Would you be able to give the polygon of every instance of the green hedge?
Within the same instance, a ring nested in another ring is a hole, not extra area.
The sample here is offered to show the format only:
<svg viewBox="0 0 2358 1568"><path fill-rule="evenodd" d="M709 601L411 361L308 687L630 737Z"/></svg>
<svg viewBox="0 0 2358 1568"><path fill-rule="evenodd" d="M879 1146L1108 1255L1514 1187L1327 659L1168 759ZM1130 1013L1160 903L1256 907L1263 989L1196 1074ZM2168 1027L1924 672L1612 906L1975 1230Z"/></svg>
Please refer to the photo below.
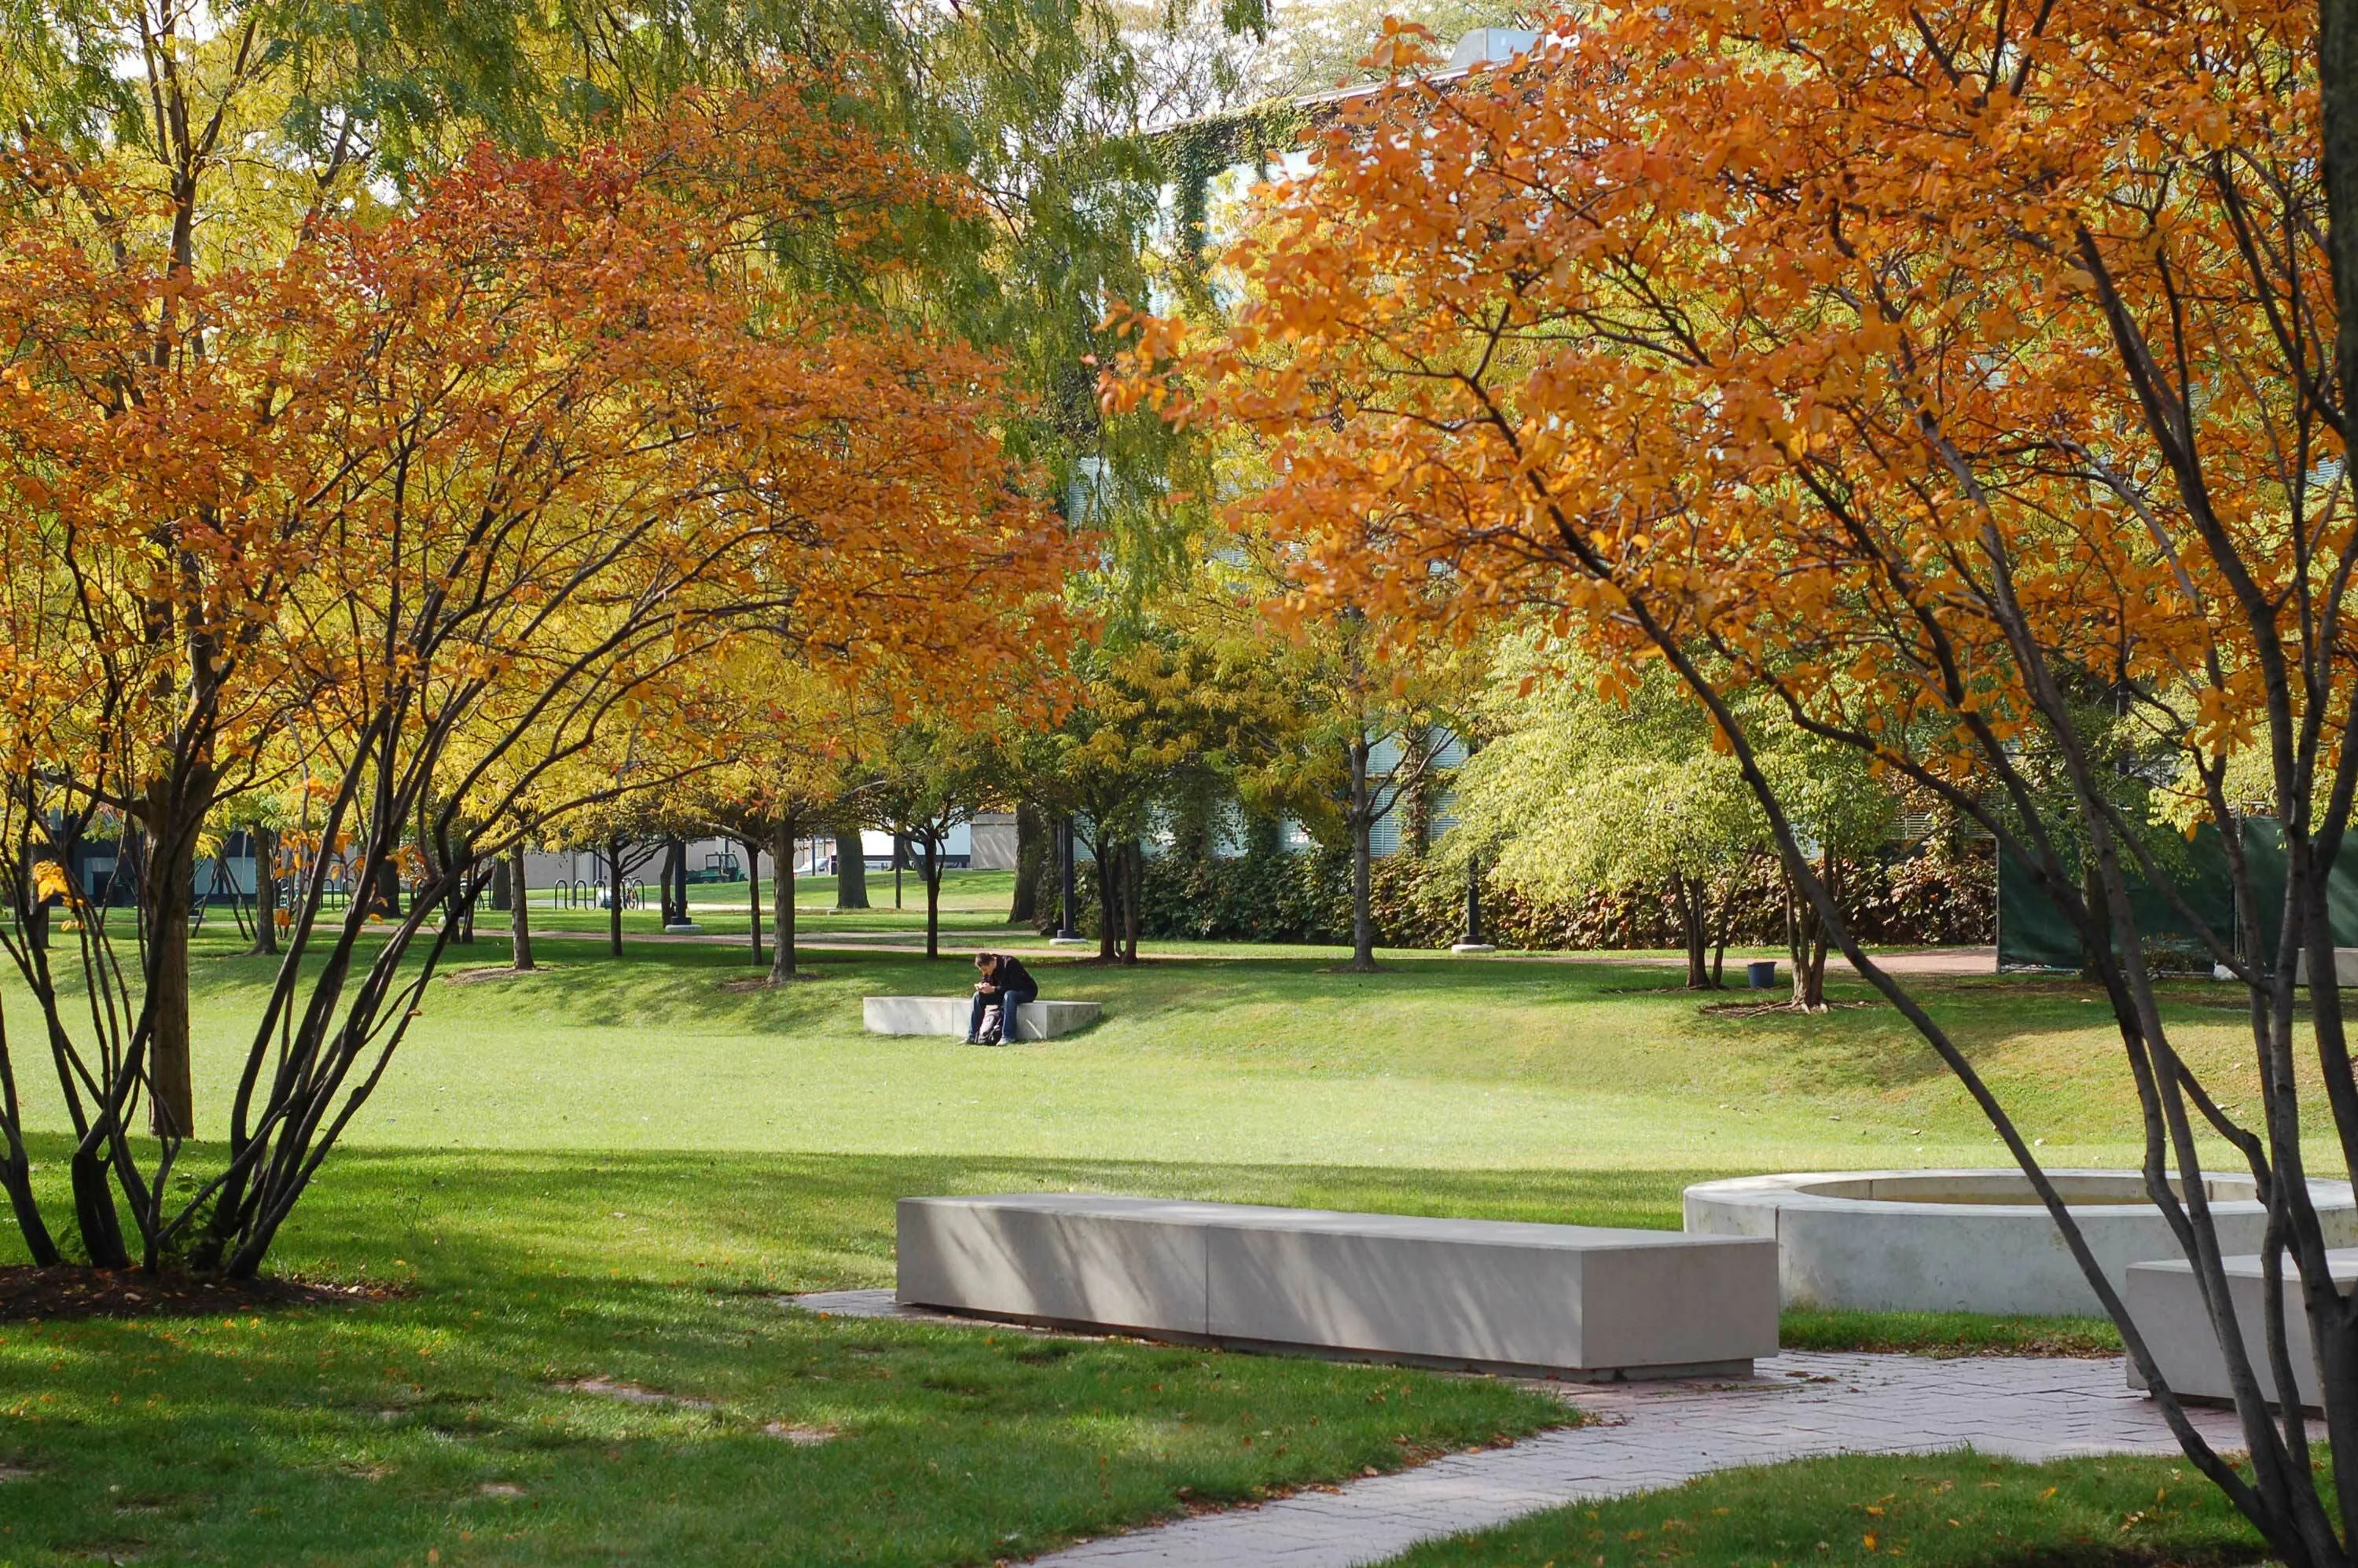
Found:
<svg viewBox="0 0 2358 1568"><path fill-rule="evenodd" d="M1348 942L1351 915L1348 853L1336 849L1289 853L1265 845L1240 858L1211 860L1166 853L1147 860L1141 925L1144 937L1329 944ZM1996 889L1986 846L1960 847L1937 838L1851 869L1843 899L1848 919L1864 941L1889 946L1985 943L1994 939ZM1504 886L1486 877L1484 898L1487 935L1500 947L1543 950L1676 946L1681 937L1671 903L1657 889L1596 890L1574 900L1532 899ZM1460 939L1464 927L1465 879L1429 859L1401 854L1376 861L1372 892L1380 942L1387 946L1440 948ZM1764 858L1734 890L1728 935L1738 946L1780 945L1784 938L1784 898L1776 866ZM1079 866L1080 931L1094 936L1097 927L1095 866ZM1043 868L1040 930L1055 929L1056 897L1054 864Z"/></svg>

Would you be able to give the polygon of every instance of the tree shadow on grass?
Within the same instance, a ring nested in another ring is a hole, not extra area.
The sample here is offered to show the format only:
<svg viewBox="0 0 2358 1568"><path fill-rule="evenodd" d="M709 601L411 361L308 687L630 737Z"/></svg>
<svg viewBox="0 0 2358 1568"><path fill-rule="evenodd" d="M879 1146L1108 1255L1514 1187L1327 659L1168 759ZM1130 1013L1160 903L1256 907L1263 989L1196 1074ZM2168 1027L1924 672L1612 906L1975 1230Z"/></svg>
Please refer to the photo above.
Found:
<svg viewBox="0 0 2358 1568"><path fill-rule="evenodd" d="M892 1199L908 1193L1081 1184L1230 1196L1544 1213L1578 1197L1655 1213L1676 1175L1574 1183L1395 1172L987 1160L630 1153L398 1152L341 1152L289 1228L279 1267L405 1282L405 1294L355 1308L17 1325L0 1337L0 1460L13 1530L0 1551L70 1555L92 1545L193 1563L454 1561L979 1563L1180 1511L1357 1474L1563 1420L1563 1406L1506 1383L1107 1341L1044 1357L1029 1336L793 1314L773 1298L786 1289L875 1284L888 1278ZM64 1142L45 1137L33 1151L45 1186L57 1183Z"/></svg>
<svg viewBox="0 0 2358 1568"><path fill-rule="evenodd" d="M307 1276L346 1280L386 1272L429 1289L438 1275L458 1285L540 1276L638 1278L654 1285L796 1291L870 1286L890 1282L894 1201L903 1196L1026 1191L1083 1191L1350 1210L1677 1229L1682 1189L1731 1170L1480 1170L1266 1163L1240 1164L980 1155L883 1155L714 1152L387 1151L347 1144L334 1153L287 1228L273 1266ZM64 1198L66 1140L38 1133L28 1139L38 1186L56 1200ZM219 1146L189 1144L182 1165L198 1172L219 1162ZM0 1262L22 1260L13 1231L0 1234Z"/></svg>

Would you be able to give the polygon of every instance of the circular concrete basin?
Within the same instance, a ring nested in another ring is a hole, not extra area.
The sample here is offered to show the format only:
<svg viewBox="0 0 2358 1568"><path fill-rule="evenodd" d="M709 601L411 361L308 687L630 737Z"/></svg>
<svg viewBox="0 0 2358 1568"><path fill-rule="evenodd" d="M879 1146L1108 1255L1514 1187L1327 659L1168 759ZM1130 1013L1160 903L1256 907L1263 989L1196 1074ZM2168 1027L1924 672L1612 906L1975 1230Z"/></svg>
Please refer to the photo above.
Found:
<svg viewBox="0 0 2358 1568"><path fill-rule="evenodd" d="M2100 1304L2026 1176L2013 1168L1781 1174L1706 1182L1684 1190L1685 1230L1694 1234L1773 1237L1779 1243L1780 1290L1786 1306L2046 1315L2101 1314ZM2059 1170L2048 1173L2115 1289L2123 1288L2130 1263L2182 1257L2165 1217L2147 1198L2142 1174L2125 1171ZM2221 1175L2204 1183L2225 1254L2255 1253L2262 1244L2266 1215L2249 1176ZM2348 1183L2313 1180L2309 1185L2331 1248L2358 1245L2358 1200Z"/></svg>

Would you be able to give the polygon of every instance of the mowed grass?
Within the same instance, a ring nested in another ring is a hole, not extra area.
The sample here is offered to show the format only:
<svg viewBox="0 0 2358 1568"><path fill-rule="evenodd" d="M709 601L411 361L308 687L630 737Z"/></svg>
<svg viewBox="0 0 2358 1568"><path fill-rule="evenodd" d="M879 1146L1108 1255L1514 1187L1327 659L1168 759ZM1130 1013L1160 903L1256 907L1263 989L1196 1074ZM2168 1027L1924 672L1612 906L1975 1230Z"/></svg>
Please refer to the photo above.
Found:
<svg viewBox="0 0 2358 1568"><path fill-rule="evenodd" d="M903 873L898 908L891 871L868 874L868 910L837 911L838 880L831 876L796 878L795 893L799 935L804 940L923 938L925 917L925 891L922 877L913 869ZM940 930L946 935L1024 946L1043 944L1033 932L1005 924L1013 891L1013 872L1005 871L945 871L939 913ZM742 881L690 883L690 914L708 935L745 939L749 934L752 890ZM569 900L566 890L534 889L528 911L534 928L563 934L609 931L609 912L594 904L600 890L592 886L586 903ZM646 871L648 907L623 911L625 934L654 934L663 929L652 881L654 867ZM766 877L760 885L765 940L772 924L773 883ZM485 929L504 930L507 915L484 908L478 921Z"/></svg>
<svg viewBox="0 0 2358 1568"><path fill-rule="evenodd" d="M732 946L634 940L616 960L590 942L551 942L543 974L503 976L503 940L454 948L394 1070L286 1235L276 1266L310 1277L395 1281L407 1293L375 1305L220 1318L0 1326L0 1564L92 1561L415 1563L984 1563L1201 1504L1360 1473L1564 1419L1562 1404L1509 1384L1378 1368L806 1316L777 1304L783 1292L889 1283L892 1199L914 1193L1063 1188L1605 1224L1676 1226L1680 1188L1706 1175L1763 1170L1988 1162L1996 1152L1937 1062L1884 1010L1737 1019L1712 1014L1655 968L1400 957L1379 976L1339 974L1335 953L1289 958L1238 948L1118 970L1043 958L1047 994L1103 1000L1108 1022L1082 1036L996 1051L861 1033L861 994L964 991L967 967L885 952L806 954L816 979L777 990L745 990L746 956ZM1936 1007L2061 1162L2118 1163L2133 1153L2136 1120L2099 1009L2072 983L1991 979L1933 985ZM235 1059L271 972L212 932L196 959L200 1122L216 1135ZM2192 985L2172 998L2190 1054L2231 1055L2237 1021ZM44 1182L59 1182L63 1119L51 1086L26 1080Z"/></svg>
<svg viewBox="0 0 2358 1568"><path fill-rule="evenodd" d="M0 1326L0 1563L70 1563L109 1554L202 1563L932 1563L987 1562L1179 1509L1385 1467L1567 1419L1561 1404L1504 1383L1026 1335L819 1318L780 1304L784 1287L874 1275L872 1222L854 1217L877 1195L953 1174L942 1168L730 1156L353 1153L304 1214L283 1263L303 1274L394 1281L407 1293L373 1305L195 1318Z"/></svg>
<svg viewBox="0 0 2358 1568"><path fill-rule="evenodd" d="M966 960L883 952L806 951L807 980L782 990L730 989L755 974L739 946L661 940L631 941L619 960L592 942L548 942L538 975L472 979L460 972L505 963L505 937L488 934L445 961L460 983L437 982L391 1076L358 1126L354 1141L377 1146L774 1151L1117 1159L1199 1166L1266 1162L1497 1173L1615 1172L1655 1195L1657 1223L1676 1225L1676 1185L1694 1173L1989 1162L1996 1142L1939 1060L1887 1007L1747 1017L1714 1014L1660 968L1388 954L1386 974L1340 973L1336 952L1293 957L1234 947L1120 969L1044 953L1034 964L1047 995L1103 1000L1108 1021L1085 1035L996 1053L862 1033L859 997L878 992L965 994L972 981ZM1922 983L1936 1011L2055 1163L2135 1163L2138 1126L2116 1038L2093 989L2064 979L1996 976ZM229 1075L272 973L266 960L198 958L200 1127L220 1128ZM2169 991L2180 1048L2207 1067L2249 1054L2240 1017L2219 989L2189 980ZM34 1125L63 1126L48 1086L27 1084ZM2231 1101L2250 1091L2248 1068L2218 1075ZM1865 988L1838 979L1837 1000L1858 1001Z"/></svg>
<svg viewBox="0 0 2358 1568"><path fill-rule="evenodd" d="M1996 1316L1960 1312L1879 1312L1797 1309L1785 1311L1780 1320L1780 1343L1785 1349L1902 1353L1938 1357L2014 1356L2082 1357L2121 1355L2124 1347L2118 1329L2108 1318L2071 1316L2049 1317Z"/></svg>
<svg viewBox="0 0 2358 1568"><path fill-rule="evenodd" d="M1876 1568L1895 1562L1928 1568L2193 1568L2263 1562L2266 1548L2216 1489L2180 1461L2122 1456L2029 1465L1959 1453L1920 1456L1844 1456L1719 1473L1682 1487L1542 1513L1495 1530L1435 1541L1393 1560L1392 1568L1631 1568L1640 1564L1744 1565L1747 1568Z"/></svg>
<svg viewBox="0 0 2358 1568"><path fill-rule="evenodd" d="M797 944L827 946L848 944L860 948L923 946L927 910L923 881L914 870L904 872L898 904L890 871L868 873L868 909L838 910L838 880L831 876L796 878ZM943 950L967 954L982 949L1047 953L1053 949L1049 939L1029 927L1007 924L1014 881L1011 871L945 871L936 928ZM708 943L733 943L745 951L751 923L749 884L741 881L690 884L690 913ZM545 888L533 891L529 911L533 930L562 943L610 934L611 915L596 904L596 888L583 899ZM1155 940L1147 945L1161 956L1222 956L1246 952L1260 957L1319 957L1333 951L1317 946ZM624 935L654 935L663 931L652 888L646 907L623 911ZM485 907L479 914L479 926L485 935L503 935L509 916ZM765 878L760 887L764 942L771 935L773 884ZM1093 944L1098 935L1092 924L1082 934Z"/></svg>

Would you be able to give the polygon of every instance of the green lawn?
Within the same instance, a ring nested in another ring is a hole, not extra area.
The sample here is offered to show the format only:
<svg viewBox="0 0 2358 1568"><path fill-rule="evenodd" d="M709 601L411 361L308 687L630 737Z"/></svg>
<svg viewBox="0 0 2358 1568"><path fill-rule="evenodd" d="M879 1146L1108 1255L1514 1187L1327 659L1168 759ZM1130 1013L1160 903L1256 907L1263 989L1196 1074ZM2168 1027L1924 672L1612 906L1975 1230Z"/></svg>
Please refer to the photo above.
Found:
<svg viewBox="0 0 2358 1568"><path fill-rule="evenodd" d="M923 878L913 871L903 873L900 908L894 908L893 878L890 871L869 873L869 910L838 912L834 908L838 883L833 877L796 879L795 898L799 937L808 941L922 939L926 914ZM944 873L940 916L941 932L968 945L1044 946L1044 938L1005 924L1013 888L1013 872L1003 871L948 871ZM707 934L744 938L749 932L751 891L745 881L690 884L690 913ZM600 907L568 906L546 888L534 891L529 912L535 930L605 933L609 928L609 914ZM652 904L648 908L624 910L625 933L653 934L661 931L660 914ZM771 925L772 884L765 880L761 888L765 937ZM488 930L504 930L506 915L486 909L480 918Z"/></svg>
<svg viewBox="0 0 2358 1568"><path fill-rule="evenodd" d="M735 946L643 940L614 960L595 942L549 942L541 974L438 984L353 1142L376 1148L711 1151L1123 1162L1145 1183L1193 1188L1260 1165L1346 1169L1378 1187L1435 1188L1425 1206L1520 1205L1533 1212L1608 1199L1630 1220L1675 1226L1678 1187L1704 1173L1990 1162L1996 1142L1939 1062L1887 1008L1847 1008L1818 1016L1715 1016L1660 968L1454 960L1445 955L1389 954L1390 973L1339 973L1338 957L1212 956L1109 969L1059 954L1037 959L1046 995L1102 1000L1108 1021L1084 1035L996 1053L862 1033L858 999L868 992L966 992L966 961L892 953L806 952L809 980L782 991L734 989L753 973ZM2137 1120L2105 1014L2091 989L2068 980L1990 977L1929 984L1936 1009L2055 1162L2134 1163ZM200 1126L218 1127L242 1024L261 1005L268 963L201 955L197 961ZM2236 1057L2241 1021L2216 989L2182 981L2173 992L2182 1049L2201 1063ZM503 964L503 936L449 950L446 971ZM34 1124L62 1125L48 1085L27 1083ZM1838 1001L1863 997L1862 987L1835 981Z"/></svg>
<svg viewBox="0 0 2358 1568"><path fill-rule="evenodd" d="M744 989L745 955L728 946L635 941L618 961L595 943L552 941L535 977L453 975L433 986L406 1051L286 1238L278 1265L315 1277L397 1280L411 1293L373 1306L201 1320L0 1326L0 1477L1 1563L124 1555L183 1563L577 1561L976 1563L1205 1501L1330 1477L1563 1418L1557 1403L1502 1383L1304 1362L804 1317L775 1304L780 1292L889 1283L894 1196L1047 1186L1581 1222L1675 1226L1680 1187L1704 1175L1776 1169L1989 1162L1996 1151L1935 1061L1887 1011L1742 1018L1713 1015L1653 968L1473 963L1405 955L1377 977L1238 948L1130 969L1045 968L1048 994L1103 1000L1108 1022L1082 1036L994 1052L860 1033L860 994L965 989L964 963L883 952L808 954L816 979L778 991ZM1940 983L1936 1005L2059 1162L2125 1162L2136 1125L2099 1009L2071 982L1989 979ZM196 964L200 1119L217 1130L238 1033L257 1009L269 971L208 932ZM2057 1327L1795 1322L1798 1337L1948 1346L2058 1333ZM2190 1054L2232 1054L2238 1021L2192 984L2173 998ZM698 1402L640 1403L563 1385L605 1378ZM504 940L452 950L453 971L503 962ZM60 1126L51 1087L27 1082L36 1124ZM36 1152L54 1183L61 1145L50 1136Z"/></svg>
<svg viewBox="0 0 2358 1568"><path fill-rule="evenodd" d="M285 1261L308 1274L397 1280L411 1293L377 1305L216 1318L0 1325L0 1561L3 1564L75 1563L105 1554L218 1564L481 1563L971 1563L1176 1509L1380 1467L1566 1419L1556 1402L1505 1385L1356 1367L815 1317L779 1305L780 1288L880 1277L877 1207L893 1192L991 1180L995 1173L950 1162L775 1159L752 1155L354 1152L304 1214ZM568 1386L594 1379L676 1399L657 1404Z"/></svg>
<svg viewBox="0 0 2358 1568"><path fill-rule="evenodd" d="M2263 1562L2267 1554L2258 1536L2230 1509L2221 1494L2185 1465L2168 1460L2122 1457L2025 1465L1965 1454L1922 1456L1849 1456L1725 1472L1676 1488L1555 1510L1491 1531L1436 1541L1395 1559L1390 1568L1624 1568L1660 1563L1785 1568L1866 1568L1898 1562L1932 1568L2193 1568Z"/></svg>

